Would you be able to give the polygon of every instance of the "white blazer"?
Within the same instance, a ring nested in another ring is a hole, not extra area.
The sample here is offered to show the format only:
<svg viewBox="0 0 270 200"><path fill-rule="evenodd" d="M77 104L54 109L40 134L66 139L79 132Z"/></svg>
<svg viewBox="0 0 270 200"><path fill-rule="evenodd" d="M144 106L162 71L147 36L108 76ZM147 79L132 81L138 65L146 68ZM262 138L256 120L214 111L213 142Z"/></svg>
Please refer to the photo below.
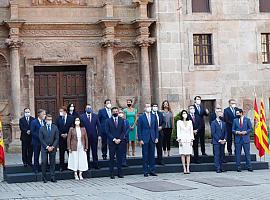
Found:
<svg viewBox="0 0 270 200"><path fill-rule="evenodd" d="M193 129L192 121L190 120L187 121L187 125L186 126L182 120L178 120L177 123L177 141L181 140L182 143L190 142L194 140L194 136Z"/></svg>

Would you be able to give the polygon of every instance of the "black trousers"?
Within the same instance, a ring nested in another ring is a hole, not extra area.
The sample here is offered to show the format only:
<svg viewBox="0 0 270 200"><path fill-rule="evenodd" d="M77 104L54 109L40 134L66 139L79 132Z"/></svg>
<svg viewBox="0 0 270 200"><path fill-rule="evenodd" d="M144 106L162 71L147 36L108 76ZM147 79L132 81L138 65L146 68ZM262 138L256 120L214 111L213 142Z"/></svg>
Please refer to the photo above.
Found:
<svg viewBox="0 0 270 200"><path fill-rule="evenodd" d="M171 142L172 128L166 128L162 129L164 137L163 138L163 151L170 151Z"/></svg>
<svg viewBox="0 0 270 200"><path fill-rule="evenodd" d="M193 144L194 158L195 161L198 161L198 145L200 137L198 134L199 133L197 133L194 138Z"/></svg>
<svg viewBox="0 0 270 200"><path fill-rule="evenodd" d="M232 126L230 125L228 125L226 126L227 130L227 149L229 153L232 153L232 147L233 139Z"/></svg>
<svg viewBox="0 0 270 200"><path fill-rule="evenodd" d="M202 129L198 134L199 134L199 138L201 147L201 150L202 154L205 154L205 127L203 128Z"/></svg>
<svg viewBox="0 0 270 200"><path fill-rule="evenodd" d="M110 164L110 174L113 175L114 169L114 168L115 162L114 164L115 156L116 156L117 163L118 175L122 175L122 165L123 157L122 144L123 146L122 142L119 144L109 144L109 148Z"/></svg>
<svg viewBox="0 0 270 200"><path fill-rule="evenodd" d="M88 138L88 145L87 156L88 166L90 169L90 149L91 149L93 161L93 165L95 165L92 167L97 167L98 165L98 155L97 151L98 143L98 138Z"/></svg>
<svg viewBox="0 0 270 200"><path fill-rule="evenodd" d="M33 165L32 164L33 148L33 147L31 143L31 138L23 138L22 141L22 158L23 164Z"/></svg>
<svg viewBox="0 0 270 200"><path fill-rule="evenodd" d="M65 153L66 151L69 155L69 152L67 148L67 140L65 139L60 139L59 144L59 156L60 164L60 168L63 168L61 169L65 168Z"/></svg>
<svg viewBox="0 0 270 200"><path fill-rule="evenodd" d="M108 146L107 141L107 137L106 133L102 133L101 135L102 141L102 149L101 147L102 153L102 157L107 157Z"/></svg>
<svg viewBox="0 0 270 200"><path fill-rule="evenodd" d="M162 129L160 132L159 130L159 134L158 143L156 144L157 154L157 162L158 164L162 163L163 157L163 150L162 152L163 141L164 135Z"/></svg>
<svg viewBox="0 0 270 200"><path fill-rule="evenodd" d="M54 179L55 177L55 166L56 152L51 152L50 154L47 150L43 149L41 151L42 167L41 165L42 171L42 176L43 178L47 178L46 175L46 171L48 163L48 159L49 157L50 169L50 173L51 179Z"/></svg>

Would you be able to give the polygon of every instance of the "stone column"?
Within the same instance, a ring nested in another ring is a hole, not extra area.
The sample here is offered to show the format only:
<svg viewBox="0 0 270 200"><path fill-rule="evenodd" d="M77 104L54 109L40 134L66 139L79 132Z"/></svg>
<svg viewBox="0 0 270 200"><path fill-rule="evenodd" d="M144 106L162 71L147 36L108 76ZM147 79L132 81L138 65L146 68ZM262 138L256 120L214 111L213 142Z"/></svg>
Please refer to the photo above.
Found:
<svg viewBox="0 0 270 200"><path fill-rule="evenodd" d="M148 47L155 42L155 39L153 38L138 38L135 42L136 44L140 46L141 57L140 62L141 81L141 87L140 91L141 95L141 103L140 101L141 109L142 109L146 103L151 103L151 84L150 71L149 58Z"/></svg>

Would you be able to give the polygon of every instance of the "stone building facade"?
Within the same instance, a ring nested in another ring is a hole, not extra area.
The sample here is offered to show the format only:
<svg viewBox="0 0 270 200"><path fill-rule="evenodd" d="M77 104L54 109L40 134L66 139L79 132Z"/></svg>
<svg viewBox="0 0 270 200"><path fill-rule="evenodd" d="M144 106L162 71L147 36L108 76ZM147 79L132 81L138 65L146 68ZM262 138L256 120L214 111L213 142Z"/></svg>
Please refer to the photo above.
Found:
<svg viewBox="0 0 270 200"><path fill-rule="evenodd" d="M134 98L134 104L142 110L143 103L153 101L160 103L165 99L169 100L175 113L189 105L195 95L200 95L208 108L213 108L214 104L218 103L225 107L229 98L236 98L239 105L244 107L247 112L251 110L255 90L258 97L264 97L268 116L270 89L270 64L263 56L263 51L269 51L269 44L263 44L262 34L270 33L270 12L260 12L259 0L208 0L208 5L204 7L193 5L194 0L0 0L0 77L0 114L4 124L6 141L15 145L19 143L18 121L25 107L30 107L33 115L38 108L44 108L56 117L58 107L70 103L75 103L78 110L83 110L85 103L90 103L96 112L103 104L104 99L110 98L116 106L124 106L127 98ZM206 58L199 55L206 54Z"/></svg>

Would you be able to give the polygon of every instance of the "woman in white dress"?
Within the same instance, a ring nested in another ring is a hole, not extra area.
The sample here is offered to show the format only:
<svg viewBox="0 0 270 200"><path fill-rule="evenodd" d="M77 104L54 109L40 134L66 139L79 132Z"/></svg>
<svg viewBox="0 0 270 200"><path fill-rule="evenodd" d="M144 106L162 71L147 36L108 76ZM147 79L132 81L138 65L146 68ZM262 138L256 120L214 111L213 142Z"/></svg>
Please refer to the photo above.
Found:
<svg viewBox="0 0 270 200"><path fill-rule="evenodd" d="M181 159L183 167L184 174L189 174L190 172L189 165L190 167L190 156L192 153L192 147L194 138L192 121L187 119L188 117L188 113L186 110L182 110L180 114L180 120L177 121L177 140L179 143L179 154L181 155Z"/></svg>
<svg viewBox="0 0 270 200"><path fill-rule="evenodd" d="M67 139L67 147L69 151L68 168L69 169L74 171L74 176L76 180L83 180L82 172L88 170L88 165L86 152L88 148L88 141L87 134L85 128L80 126L80 120L79 118L75 118L75 126L71 128L70 128ZM78 177L78 173L79 171L79 175Z"/></svg>

